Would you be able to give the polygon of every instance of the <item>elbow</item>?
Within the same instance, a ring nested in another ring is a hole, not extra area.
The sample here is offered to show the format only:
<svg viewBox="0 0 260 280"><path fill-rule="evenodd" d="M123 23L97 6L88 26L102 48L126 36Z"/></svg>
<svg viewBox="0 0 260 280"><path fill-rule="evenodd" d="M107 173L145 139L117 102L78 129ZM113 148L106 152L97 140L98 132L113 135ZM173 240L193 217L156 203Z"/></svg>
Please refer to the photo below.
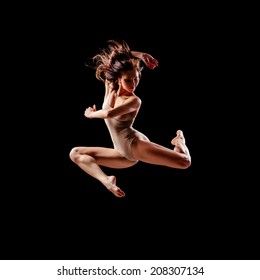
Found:
<svg viewBox="0 0 260 280"><path fill-rule="evenodd" d="M104 118L113 118L117 116L115 113L114 109L109 109L111 110L104 110Z"/></svg>

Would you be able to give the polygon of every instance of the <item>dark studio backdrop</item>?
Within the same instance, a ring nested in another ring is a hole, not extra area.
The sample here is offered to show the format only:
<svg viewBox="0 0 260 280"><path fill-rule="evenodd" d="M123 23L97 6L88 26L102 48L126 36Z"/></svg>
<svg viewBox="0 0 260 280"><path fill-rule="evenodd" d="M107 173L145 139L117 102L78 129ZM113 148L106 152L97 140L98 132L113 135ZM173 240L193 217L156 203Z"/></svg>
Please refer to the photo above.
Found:
<svg viewBox="0 0 260 280"><path fill-rule="evenodd" d="M229 87L225 86L229 67L232 38L228 29L224 29L220 21L212 21L211 15L174 20L167 16L162 22L140 17L135 24L125 24L114 26L110 21L100 24L74 15L73 19L62 14L51 18L51 24L41 20L34 32L30 28L28 37L24 35L16 40L25 44L28 65L20 75L24 92L16 97L16 105L21 111L14 127L15 133L12 139L16 152L14 167L2 196L3 224L3 239L7 245L1 252L1 259L243 259L250 258L251 248L257 245L253 240L256 233L254 218L255 203L247 204L247 194L237 186L237 177L242 178L244 169L236 166L231 169L225 147L230 145L232 132L230 107L226 99ZM104 90L103 84L97 80L92 69L84 65L109 39L125 39L132 49L149 53L159 60L159 67L153 70L145 69L136 93L142 100L142 107L133 126L148 136L150 140L168 147L177 130L183 129L192 158L192 165L187 171L140 163L131 168L119 170L104 169L106 173L116 175L118 184L126 193L126 198L118 199L97 181L80 170L69 158L69 152L75 146L113 146L103 120L96 119L90 120L84 117L84 109L95 104L101 107Z"/></svg>

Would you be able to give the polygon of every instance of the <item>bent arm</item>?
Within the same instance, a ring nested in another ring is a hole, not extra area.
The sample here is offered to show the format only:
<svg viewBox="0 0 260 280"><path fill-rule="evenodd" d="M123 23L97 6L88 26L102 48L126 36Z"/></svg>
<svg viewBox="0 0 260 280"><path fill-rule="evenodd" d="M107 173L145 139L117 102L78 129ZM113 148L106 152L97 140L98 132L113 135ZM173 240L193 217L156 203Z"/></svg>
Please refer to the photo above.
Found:
<svg viewBox="0 0 260 280"><path fill-rule="evenodd" d="M131 50L132 55L142 60L148 68L153 69L158 66L158 60L154 58L154 57L149 54L144 52L132 51Z"/></svg>
<svg viewBox="0 0 260 280"><path fill-rule="evenodd" d="M107 111L109 111L105 109L101 109L96 111L91 107L88 107L85 111L84 115L88 118L93 119L91 118L96 118L105 119L107 115Z"/></svg>
<svg viewBox="0 0 260 280"><path fill-rule="evenodd" d="M107 113L107 118L111 118L127 114L139 110L139 109L141 105L141 99L136 96L132 96L134 97L131 97L125 102L123 104L113 108L109 109Z"/></svg>
<svg viewBox="0 0 260 280"><path fill-rule="evenodd" d="M123 104L117 107L109 109L103 109L97 110L96 111L95 106L91 107L88 107L85 111L84 115L88 118L98 118L102 119L111 118L119 116L136 111L140 108L141 102L141 100L137 97L131 97Z"/></svg>

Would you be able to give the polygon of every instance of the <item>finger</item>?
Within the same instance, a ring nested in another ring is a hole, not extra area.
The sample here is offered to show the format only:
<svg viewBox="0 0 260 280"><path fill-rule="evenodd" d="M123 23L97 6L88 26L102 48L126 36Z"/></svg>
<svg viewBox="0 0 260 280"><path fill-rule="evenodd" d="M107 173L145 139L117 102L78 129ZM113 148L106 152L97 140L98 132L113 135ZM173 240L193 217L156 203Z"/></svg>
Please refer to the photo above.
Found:
<svg viewBox="0 0 260 280"><path fill-rule="evenodd" d="M94 103L93 108L96 112L96 105Z"/></svg>
<svg viewBox="0 0 260 280"><path fill-rule="evenodd" d="M119 82L118 84L119 86L118 91L119 93L122 87L121 82Z"/></svg>

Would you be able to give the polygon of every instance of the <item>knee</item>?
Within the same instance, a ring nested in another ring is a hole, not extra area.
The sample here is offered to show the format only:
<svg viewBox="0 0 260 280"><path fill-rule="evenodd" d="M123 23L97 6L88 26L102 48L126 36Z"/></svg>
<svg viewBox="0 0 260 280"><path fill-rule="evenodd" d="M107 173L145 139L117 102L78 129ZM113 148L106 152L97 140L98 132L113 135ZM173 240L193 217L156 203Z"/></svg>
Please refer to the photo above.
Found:
<svg viewBox="0 0 260 280"><path fill-rule="evenodd" d="M79 153L78 149L76 148L72 148L69 154L70 159L74 162L77 162L78 159L80 154Z"/></svg>
<svg viewBox="0 0 260 280"><path fill-rule="evenodd" d="M78 165L78 163L83 161L84 160L85 162L87 157L88 159L88 156L81 153L79 148L75 147L76 148L72 148L69 154L70 159L75 163L77 163Z"/></svg>
<svg viewBox="0 0 260 280"><path fill-rule="evenodd" d="M190 156L185 156L182 160L181 164L181 168L184 169L186 169L190 167L191 165L191 160Z"/></svg>
<svg viewBox="0 0 260 280"><path fill-rule="evenodd" d="M76 147L72 149L71 150L69 154L70 159L75 163L77 164L82 163L88 164L93 162L94 160L95 159L91 156L85 153L82 153L79 148Z"/></svg>

